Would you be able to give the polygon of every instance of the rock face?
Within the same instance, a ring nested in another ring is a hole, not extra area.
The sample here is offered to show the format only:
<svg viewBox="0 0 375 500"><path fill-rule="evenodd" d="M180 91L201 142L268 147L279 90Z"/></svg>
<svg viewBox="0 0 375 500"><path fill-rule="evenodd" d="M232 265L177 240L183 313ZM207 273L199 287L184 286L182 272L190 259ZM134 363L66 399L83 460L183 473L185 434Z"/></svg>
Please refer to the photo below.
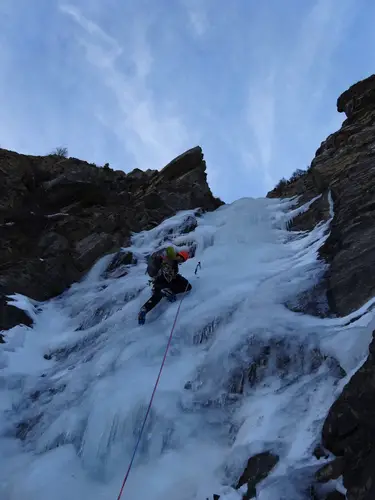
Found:
<svg viewBox="0 0 375 500"><path fill-rule="evenodd" d="M143 171L136 169L128 174L108 168L100 168L77 159L53 155L42 157L27 156L0 149L0 330L9 328L20 322L30 322L23 312L6 305L6 295L18 292L38 300L45 300L61 293L71 284L79 279L101 256L128 244L131 233L151 228L178 211L200 207L204 210L213 210L223 203L212 195L206 180L206 167L201 148L195 147L176 158L160 171L152 170Z"/></svg>
<svg viewBox="0 0 375 500"><path fill-rule="evenodd" d="M303 203L321 194L320 198L311 206L310 210L293 221L292 229L310 229L320 220L326 219L328 214L328 192L330 192L334 203L334 216L331 226L331 233L320 251L320 255L329 265L324 281L328 302L332 313L342 316L357 309L375 295L375 128L375 74L369 78L354 85L340 96L337 103L337 111L345 113L347 117L339 131L331 135L321 145L307 173L294 182L282 184L269 193L268 197L286 197L301 195L299 203ZM367 360L351 379L329 411L322 433L324 446L340 458L321 471L324 476L333 472L335 477L342 473L348 500L374 500L375 493L375 339L372 340Z"/></svg>
<svg viewBox="0 0 375 500"><path fill-rule="evenodd" d="M330 264L327 273L327 298L332 313L342 316L355 310L375 295L375 281L371 275L375 265L375 83L375 75L354 85L339 97L337 107L339 112L345 112L347 117L339 131L329 136L321 145L306 174L294 182L268 193L268 197L285 197L301 195L300 204L322 194L321 198L314 203L308 212L296 220L293 226L297 229L309 229L320 220L327 219L329 212L327 193L330 191L334 205L335 216L332 223L330 235L320 252L321 256Z"/></svg>
<svg viewBox="0 0 375 500"><path fill-rule="evenodd" d="M338 399L331 407L323 428L323 444L337 456L343 457L344 469L343 475L345 486L348 490L347 499L352 500L371 500L375 498L375 401L374 397L375 387L375 340L373 339L369 349L369 355L366 361L346 386Z"/></svg>
<svg viewBox="0 0 375 500"><path fill-rule="evenodd" d="M268 475L279 461L279 457L269 452L263 452L251 457L248 461L247 465L236 486L236 490L247 484L247 492L243 496L243 500L248 500L256 497L256 485L268 476Z"/></svg>

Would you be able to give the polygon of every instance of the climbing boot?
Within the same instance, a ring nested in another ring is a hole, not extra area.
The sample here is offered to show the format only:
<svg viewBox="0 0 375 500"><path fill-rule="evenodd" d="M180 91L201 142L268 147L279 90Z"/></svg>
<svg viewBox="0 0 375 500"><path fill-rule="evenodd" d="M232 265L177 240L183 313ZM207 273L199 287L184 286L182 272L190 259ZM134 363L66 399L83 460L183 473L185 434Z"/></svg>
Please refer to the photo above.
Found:
<svg viewBox="0 0 375 500"><path fill-rule="evenodd" d="M138 324L140 325L144 325L145 323L146 314L147 312L145 308L143 306L139 312L138 317Z"/></svg>

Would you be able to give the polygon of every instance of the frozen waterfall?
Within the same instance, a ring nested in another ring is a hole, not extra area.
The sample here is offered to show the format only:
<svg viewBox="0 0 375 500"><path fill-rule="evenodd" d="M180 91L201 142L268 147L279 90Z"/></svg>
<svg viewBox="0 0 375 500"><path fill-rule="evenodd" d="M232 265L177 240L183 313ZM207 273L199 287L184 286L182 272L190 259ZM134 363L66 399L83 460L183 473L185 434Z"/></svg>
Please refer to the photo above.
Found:
<svg viewBox="0 0 375 500"><path fill-rule="evenodd" d="M181 266L181 273L193 284L193 290L184 299L168 357L136 460L123 494L123 500L211 500L214 492L224 499L242 499L240 491L233 489L250 456L266 450L280 458L269 476L256 486L259 500L304 500L309 473L316 470L318 462L311 454L320 437L321 426L329 408L349 376L366 355L374 320L366 307L347 318L319 318L292 311L285 305L316 283L324 269L316 253L329 232L329 220L308 233L286 231L294 201L243 199L210 213L183 211L155 228L133 236L130 249L138 263L125 266L127 275L105 272L112 256L103 257L83 280L57 298L40 304L18 295L13 300L34 318L33 328L18 326L5 333L6 343L0 346L0 499L5 500L116 500L152 391L178 305L163 301L148 315L144 327L137 324L137 311L151 294L145 273L147 255L168 243L195 251L195 256ZM198 260L203 267L194 275Z"/></svg>

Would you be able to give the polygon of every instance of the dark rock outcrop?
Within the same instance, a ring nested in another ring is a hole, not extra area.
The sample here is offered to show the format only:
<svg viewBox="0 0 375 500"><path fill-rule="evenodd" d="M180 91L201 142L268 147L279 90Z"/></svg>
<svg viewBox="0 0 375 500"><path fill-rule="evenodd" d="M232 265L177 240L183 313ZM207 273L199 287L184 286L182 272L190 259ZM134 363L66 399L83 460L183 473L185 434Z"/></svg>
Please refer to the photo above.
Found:
<svg viewBox="0 0 375 500"><path fill-rule="evenodd" d="M160 171L152 170L143 171L136 169L128 174L108 168L102 168L74 158L64 158L54 155L39 157L28 156L0 149L0 330L9 328L20 322L31 323L25 314L11 306L6 306L6 294L21 293L37 300L45 300L59 294L76 281L103 255L128 245L131 233L153 228L166 218L181 210L197 208L207 211L215 209L223 203L213 196L207 184L206 167L201 148L195 147L176 158Z"/></svg>
<svg viewBox="0 0 375 500"><path fill-rule="evenodd" d="M345 460L341 457L339 457L320 468L317 472L315 476L317 482L321 483L325 483L329 481L334 479L338 479L343 473L344 468L345 464Z"/></svg>
<svg viewBox="0 0 375 500"><path fill-rule="evenodd" d="M328 191L332 196L335 216L332 222L330 235L319 252L329 265L326 275L327 283L327 297L330 309L334 314L344 315L355 310L375 295L375 281L372 276L375 263L375 93L375 75L354 85L340 96L337 103L338 112L346 112L347 117L339 131L332 134L321 144L307 172L295 181L279 187L268 193L267 197L285 197L300 196L299 203L305 203L320 194L324 195L313 204L309 211L295 219L292 224L292 229L311 229L319 220L326 220L328 216Z"/></svg>
<svg viewBox="0 0 375 500"><path fill-rule="evenodd" d="M237 482L232 487L237 490L246 485L246 490L242 497L243 500L249 500L256 497L256 486L262 481L267 478L279 461L279 456L269 451L264 451L266 452L259 453L249 458L243 472ZM220 496L216 494L212 495L213 500L219 500Z"/></svg>
<svg viewBox="0 0 375 500"><path fill-rule="evenodd" d="M132 252L126 251L118 251L114 256L104 272L102 277L107 278L109 277L114 278L118 278L124 276L128 273L128 267L132 265L136 264L137 261Z"/></svg>
<svg viewBox="0 0 375 500"><path fill-rule="evenodd" d="M279 461L279 457L269 452L263 452L251 457L248 461L247 465L236 486L236 490L247 484L247 492L243 496L243 500L248 500L256 496L256 485L266 478Z"/></svg>
<svg viewBox="0 0 375 500"><path fill-rule="evenodd" d="M341 493L337 491L333 491L328 494L328 496L326 496L325 500L345 500L346 497Z"/></svg>
<svg viewBox="0 0 375 500"><path fill-rule="evenodd" d="M282 183L267 195L271 197L283 197L300 196L299 203L304 203L319 195L323 195L306 213L292 221L291 229L311 229L319 219L324 220L328 204L322 200L330 191L334 205L334 215L329 236L320 250L320 256L329 265L323 280L331 312L341 316L356 310L375 295L375 281L373 271L375 264L375 74L369 78L352 86L338 98L337 106L338 112L345 112L347 117L339 131L331 135L321 145L308 171L294 182ZM353 376L329 411L323 429L323 445L338 458L318 473L320 480L342 474L348 500L374 500L375 493L375 339L370 346L368 359ZM334 493L339 499L341 493Z"/></svg>
<svg viewBox="0 0 375 500"><path fill-rule="evenodd" d="M346 386L338 399L331 407L323 428L323 444L335 455L344 459L344 468L343 472L344 484L348 491L348 500L369 500L375 498L375 401L374 397L375 391L375 340L373 339L369 349L369 355L366 361L354 375Z"/></svg>

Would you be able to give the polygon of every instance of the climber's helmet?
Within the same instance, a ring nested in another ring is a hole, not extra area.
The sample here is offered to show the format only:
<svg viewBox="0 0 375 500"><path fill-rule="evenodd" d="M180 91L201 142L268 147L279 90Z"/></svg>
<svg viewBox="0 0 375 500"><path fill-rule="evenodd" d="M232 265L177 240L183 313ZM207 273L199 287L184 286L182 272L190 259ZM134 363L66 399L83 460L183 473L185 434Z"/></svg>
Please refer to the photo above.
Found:
<svg viewBox="0 0 375 500"><path fill-rule="evenodd" d="M175 249L171 246L168 246L166 249L166 254L167 258L172 259L170 260L176 259L176 253Z"/></svg>
<svg viewBox="0 0 375 500"><path fill-rule="evenodd" d="M177 253L176 257L179 263L182 263L189 259L189 253L186 251L181 251Z"/></svg>

